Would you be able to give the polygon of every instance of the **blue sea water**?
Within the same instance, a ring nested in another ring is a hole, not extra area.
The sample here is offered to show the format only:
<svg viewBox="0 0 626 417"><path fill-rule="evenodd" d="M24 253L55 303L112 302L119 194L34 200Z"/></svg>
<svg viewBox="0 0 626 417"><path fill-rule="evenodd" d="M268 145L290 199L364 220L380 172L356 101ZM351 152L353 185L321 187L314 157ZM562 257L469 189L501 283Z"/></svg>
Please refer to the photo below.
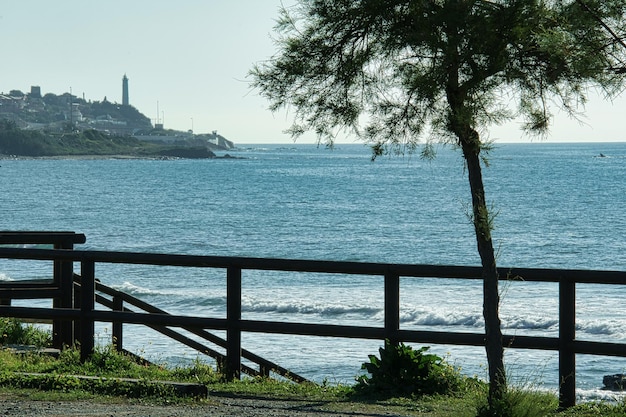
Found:
<svg viewBox="0 0 626 417"><path fill-rule="evenodd" d="M300 144L242 146L228 153L241 159L190 160L64 159L0 159L1 230L71 230L87 234L86 249L283 258L465 265L480 265L470 219L470 199L463 159L458 151L441 147L435 160L423 160L416 156L385 156L372 163L367 148L358 144L340 145L334 150ZM552 143L498 144L483 172L488 200L495 217L494 239L499 266L626 270L626 143L550 144ZM382 281L375 277L354 277L249 271L243 277L243 318L368 325L383 325ZM106 284L123 289L171 313L225 317L225 280L223 271L108 265L97 265L97 276ZM312 379L351 383L368 354L375 353L381 342L288 336L245 334L244 347ZM401 286L401 328L479 332L483 329L481 283L430 279L403 280ZM558 304L556 284L518 283L503 284L501 312L504 333L520 335L558 335ZM577 338L589 340L626 342L625 287L581 286L577 288ZM558 386L556 353L507 349L506 360L512 377L552 389ZM602 375L626 371L626 360L579 354L577 382L582 397L601 397ZM196 358L194 354L139 327L129 327L124 346L169 363ZM435 345L431 349L461 367L470 375L485 376L484 349ZM25 268L23 262L0 260L0 280L40 277L51 271L46 262ZM102 341L109 337L106 326L99 331Z"/></svg>

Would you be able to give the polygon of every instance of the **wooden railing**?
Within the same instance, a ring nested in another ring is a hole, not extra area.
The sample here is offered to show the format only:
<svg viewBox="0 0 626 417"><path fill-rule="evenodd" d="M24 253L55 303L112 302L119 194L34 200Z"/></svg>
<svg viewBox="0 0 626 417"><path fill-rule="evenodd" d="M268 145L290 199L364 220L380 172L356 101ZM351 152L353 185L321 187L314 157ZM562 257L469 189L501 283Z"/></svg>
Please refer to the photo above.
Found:
<svg viewBox="0 0 626 417"><path fill-rule="evenodd" d="M73 277L73 262L54 260L53 267L53 276L51 280L29 281L12 283L8 293L12 296L5 297L0 294L0 305L10 304L11 298L41 298L39 297L30 297L31 294L48 294L47 298L53 298L53 308L73 308L73 298L71 289ZM49 245L55 249L66 250L72 250L76 244L86 243L86 235L69 231L32 231L26 232L0 231L0 245ZM53 343L54 347L71 346L74 342L74 330L71 322L64 320L53 320Z"/></svg>
<svg viewBox="0 0 626 417"><path fill-rule="evenodd" d="M161 309L124 292L114 289L96 281L95 286L96 293L95 298L96 302L114 311L129 312L134 312L127 304L146 313L155 314L170 314ZM242 364L241 371L249 376L270 376L270 372L299 383L306 382L307 379L273 362L259 356L246 349L241 349L241 357L257 365L258 369ZM186 336L180 332L166 326L154 325L146 325L154 330L186 346L212 358L221 366L225 364L227 359L225 355L201 343ZM222 348L227 348L226 340L205 330L192 327L181 327L185 330L209 342ZM128 354L133 354L123 349L123 322L115 320L112 324L112 334L111 341L118 351L122 351ZM80 301L80 293L82 277L76 273L74 279L75 298Z"/></svg>
<svg viewBox="0 0 626 417"><path fill-rule="evenodd" d="M79 323L78 333L82 358L87 358L94 349L94 322L103 322L140 324L153 327L166 326L200 330L226 330L225 371L230 378L239 378L241 370L241 333L248 332L372 339L437 344L484 346L484 334L474 333L421 331L400 329L400 278L430 278L481 279L481 267L338 262L256 258L203 256L97 251L0 248L0 258L43 260L52 260L55 264L69 264L80 261L80 301L74 304L74 308L35 308L0 306L0 316L36 319L49 318ZM243 270L264 270L380 276L384 281L385 303L384 327L353 326L249 320L243 320L241 314L241 279ZM227 293L227 318L194 317L164 314L160 312L137 313L119 307L111 311L95 310L96 293L95 266L101 263L114 263L226 269ZM559 337L519 336L503 335L503 347L559 351L560 404L564 407L575 405L575 354L589 354L626 357L626 344L596 342L576 340L575 333L576 313L575 292L577 283L588 284L626 285L626 272L615 271L560 270L550 269L500 268L499 273L502 278L528 281L554 282L559 284ZM27 297L4 283L0 288L0 298L37 298L35 292L39 291L40 298L48 298L43 288L30 292ZM65 290L53 289L59 293Z"/></svg>

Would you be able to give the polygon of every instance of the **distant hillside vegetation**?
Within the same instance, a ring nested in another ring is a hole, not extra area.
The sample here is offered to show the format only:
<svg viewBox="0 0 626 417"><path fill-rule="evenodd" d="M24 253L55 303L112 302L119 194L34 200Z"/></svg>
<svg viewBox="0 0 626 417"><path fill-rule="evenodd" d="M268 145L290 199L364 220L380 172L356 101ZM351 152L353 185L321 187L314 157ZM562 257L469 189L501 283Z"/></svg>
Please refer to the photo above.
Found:
<svg viewBox="0 0 626 417"><path fill-rule="evenodd" d="M108 118L127 121L128 125L136 128L140 128L148 130L152 130L152 125L150 119L134 107L131 105L120 105L106 101L85 103L81 108L82 113L84 117L91 119Z"/></svg>
<svg viewBox="0 0 626 417"><path fill-rule="evenodd" d="M16 108L12 112L14 117L19 124L23 123L50 124L71 120L70 109L70 103L72 103L76 111L80 112L80 120L74 119L73 122L79 122L83 119L92 121L99 120L111 120L122 121L131 129L152 130L151 120L134 107L110 102L105 98L101 101L87 101L67 93L60 95L49 93L40 98L25 94L19 91L12 91L9 97L13 99Z"/></svg>
<svg viewBox="0 0 626 417"><path fill-rule="evenodd" d="M101 101L88 101L67 93L60 95L49 93L42 97L38 89L34 88L29 95L17 90L11 90L8 94L0 93L0 154L24 156L97 155L115 154L143 156L145 155L178 156L186 158L205 158L215 156L212 151L233 149L234 143L215 132L203 134L165 129L162 125L152 126L150 119L133 106L110 102L105 98Z"/></svg>
<svg viewBox="0 0 626 417"><path fill-rule="evenodd" d="M189 147L182 147L151 143L128 136L114 136L95 130L86 130L78 133L68 125L68 131L61 133L46 133L38 131L19 129L14 121L6 120L0 120L0 155L5 155L35 157L85 155L124 155L142 157L155 157L162 156L192 158L212 158L216 155L205 147L207 146Z"/></svg>

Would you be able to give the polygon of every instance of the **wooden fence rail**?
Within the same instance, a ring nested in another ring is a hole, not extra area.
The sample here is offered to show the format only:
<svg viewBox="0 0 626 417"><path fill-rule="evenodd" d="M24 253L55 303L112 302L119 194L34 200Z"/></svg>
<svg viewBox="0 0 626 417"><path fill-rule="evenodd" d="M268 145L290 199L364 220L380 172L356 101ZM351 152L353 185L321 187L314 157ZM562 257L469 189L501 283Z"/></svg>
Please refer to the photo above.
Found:
<svg viewBox="0 0 626 417"><path fill-rule="evenodd" d="M438 344L484 346L484 334L473 333L400 330L400 278L430 278L481 279L481 267L394 264L295 260L240 257L226 257L47 249L0 248L0 258L40 260L51 260L56 265L69 265L80 261L80 302L73 307L35 308L0 306L0 316L71 321L80 323L78 332L82 358L88 357L94 347L94 322L128 323L162 327L167 326L185 328L223 330L227 332L225 369L229 377L238 379L241 369L241 333L248 332L372 339ZM250 320L243 320L241 314L241 280L243 270L264 270L367 275L380 276L384 279L385 303L384 327L351 326ZM226 269L227 287L227 318L194 317L164 314L159 312L139 313L119 308L113 311L95 310L95 266L99 263L114 263ZM559 270L549 269L499 268L502 279L559 283L559 337L514 336L504 335L503 346L510 348L553 350L559 352L560 403L564 407L575 405L575 354L591 354L626 357L626 344L577 341L575 337L576 310L575 305L576 283L626 285L626 272L615 271ZM49 287L13 288L3 282L0 286L0 299L21 298L49 298ZM67 287L57 287L55 295L67 291Z"/></svg>
<svg viewBox="0 0 626 417"><path fill-rule="evenodd" d="M126 293L116 290L96 281L96 291L110 297L110 299L96 293L96 302L115 311L134 312L124 304L126 304L152 314L169 314L167 312ZM245 349L241 349L241 357L259 366L258 370L242 364L240 369L250 376L269 376L271 372L299 383L308 381L307 379L271 361L265 359ZM226 364L226 355L185 336L179 332L168 327L156 325L146 325L154 330L205 355L212 357L221 365ZM183 329L205 340L222 348L227 348L227 341L202 329L191 327L183 327ZM112 326L112 342L118 350L123 351L123 331L121 321L113 321ZM79 299L82 277L75 275L75 294Z"/></svg>
<svg viewBox="0 0 626 417"><path fill-rule="evenodd" d="M50 245L55 249L72 250L76 244L86 243L86 235L69 231L30 231L26 232L20 231L0 231L0 244L23 245ZM21 289L20 298L39 298L28 296L31 291L48 291L53 301L53 308L73 308L72 292L66 290L71 286L73 271L73 262L54 260L54 270L52 282L53 288L49 289L36 287L37 283L31 283L35 286L24 285ZM53 343L56 346L70 345L74 343L72 323L67 321L57 320L53 322ZM6 300L0 294L0 305L6 304Z"/></svg>

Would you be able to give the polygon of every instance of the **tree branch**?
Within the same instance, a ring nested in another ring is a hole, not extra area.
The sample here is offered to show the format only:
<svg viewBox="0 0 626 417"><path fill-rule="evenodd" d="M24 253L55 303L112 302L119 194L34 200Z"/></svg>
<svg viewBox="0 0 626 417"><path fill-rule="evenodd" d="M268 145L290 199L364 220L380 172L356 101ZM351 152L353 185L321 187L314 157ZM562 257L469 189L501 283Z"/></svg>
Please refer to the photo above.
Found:
<svg viewBox="0 0 626 417"><path fill-rule="evenodd" d="M626 44L623 39L614 32L594 11L585 3L581 0L576 0L577 3L586 11L610 34L612 38L626 50ZM612 68L610 69L619 74L626 73L626 65L621 68Z"/></svg>

